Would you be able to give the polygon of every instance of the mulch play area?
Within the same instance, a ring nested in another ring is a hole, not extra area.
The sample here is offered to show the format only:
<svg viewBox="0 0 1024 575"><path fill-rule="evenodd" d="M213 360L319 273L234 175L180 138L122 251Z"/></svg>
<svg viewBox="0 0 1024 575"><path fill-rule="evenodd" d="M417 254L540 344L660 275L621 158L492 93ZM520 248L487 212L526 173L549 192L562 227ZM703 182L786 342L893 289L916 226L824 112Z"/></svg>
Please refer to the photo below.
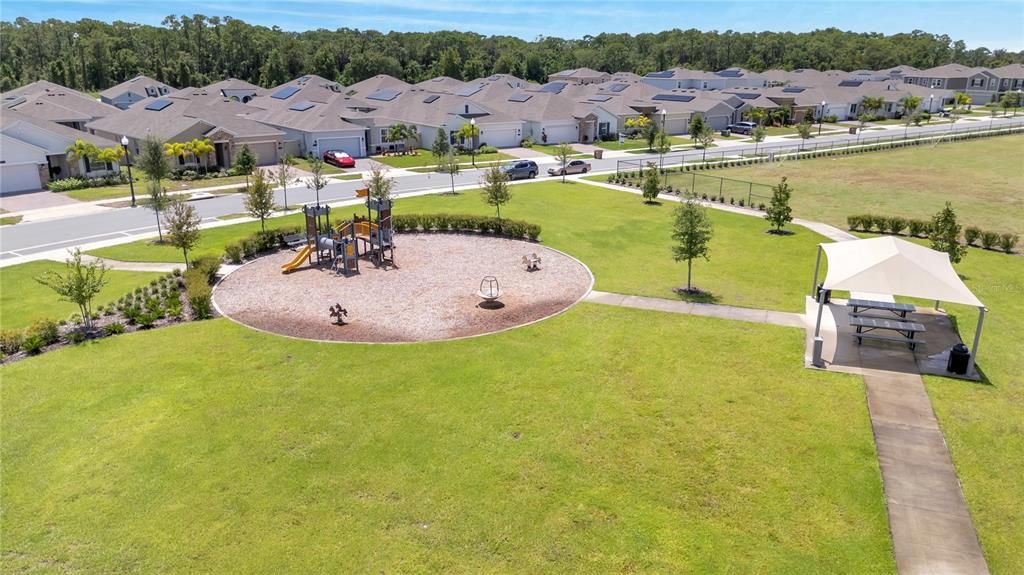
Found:
<svg viewBox="0 0 1024 575"><path fill-rule="evenodd" d="M532 322L555 314L577 303L592 288L593 278L588 268L573 258L538 244L495 237L453 234L403 234L396 236L395 267L377 268L365 259L360 262L360 272L347 277L331 271L329 266L304 265L289 274L282 274L281 267L296 255L289 250L260 258L228 274L214 290L214 303L222 314L249 327L294 337L351 342L407 342L441 340L489 333ZM486 304L479 293L484 276L496 277L502 293L494 305ZM339 304L347 313L344 326L337 324L329 309ZM537 271L528 271L523 257L535 253L541 260Z"/></svg>

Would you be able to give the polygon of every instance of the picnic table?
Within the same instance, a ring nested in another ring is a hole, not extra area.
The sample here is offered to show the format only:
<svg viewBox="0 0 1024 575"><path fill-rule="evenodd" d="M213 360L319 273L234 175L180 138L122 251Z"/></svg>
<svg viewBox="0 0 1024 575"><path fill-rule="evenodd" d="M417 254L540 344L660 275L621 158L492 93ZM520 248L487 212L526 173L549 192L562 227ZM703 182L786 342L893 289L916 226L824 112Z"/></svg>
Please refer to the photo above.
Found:
<svg viewBox="0 0 1024 575"><path fill-rule="evenodd" d="M890 312L902 318L906 318L907 313L911 313L916 311L916 307L910 304L868 300L852 298L847 301L846 306L852 308L852 315L856 315L862 310L877 310Z"/></svg>
<svg viewBox="0 0 1024 575"><path fill-rule="evenodd" d="M856 328L856 336L859 345L865 338L872 339L903 342L908 344L912 351L918 343L925 343L921 340L915 340L915 334L926 332L925 326L919 323L869 316L858 316L850 315L850 325ZM886 330L898 333L900 337L870 333L876 330Z"/></svg>

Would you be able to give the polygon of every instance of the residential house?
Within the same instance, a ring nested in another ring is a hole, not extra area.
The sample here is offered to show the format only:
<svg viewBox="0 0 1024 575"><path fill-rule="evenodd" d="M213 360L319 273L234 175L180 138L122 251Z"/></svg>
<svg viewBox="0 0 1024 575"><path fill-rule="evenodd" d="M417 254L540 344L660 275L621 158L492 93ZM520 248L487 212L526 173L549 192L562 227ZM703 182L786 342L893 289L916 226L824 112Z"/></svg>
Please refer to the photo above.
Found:
<svg viewBox="0 0 1024 575"><path fill-rule="evenodd" d="M11 110L40 119L58 123L79 130L84 130L84 125L93 120L120 113L120 109L100 102L86 94L46 81L38 81L2 94L0 98L4 110Z"/></svg>
<svg viewBox="0 0 1024 575"><path fill-rule="evenodd" d="M599 71L589 68L581 68L565 70L552 74L548 75L548 82L564 82L583 85L600 83L605 82L611 79L611 74Z"/></svg>
<svg viewBox="0 0 1024 575"><path fill-rule="evenodd" d="M169 94L175 90L168 85L143 75L140 75L105 90L100 93L101 102L115 106L121 109L127 109L140 101L155 99Z"/></svg>
<svg viewBox="0 0 1024 575"><path fill-rule="evenodd" d="M971 99L973 104L983 105L998 99L1000 80L997 75L985 68L964 66L959 64L949 64L911 73L904 76L904 82L909 84L937 90L942 89L966 93Z"/></svg>
<svg viewBox="0 0 1024 575"><path fill-rule="evenodd" d="M681 89L718 90L732 88L765 86L767 80L760 75L741 68L730 68L715 72L708 72L677 67L669 70L650 73L643 77L643 81L653 86L666 90Z"/></svg>
<svg viewBox="0 0 1024 575"><path fill-rule="evenodd" d="M222 97L234 101L244 103L248 103L258 96L267 95L268 91L255 85L245 81L233 78L228 79L213 83L203 87L207 92L219 94Z"/></svg>
<svg viewBox="0 0 1024 575"><path fill-rule="evenodd" d="M1016 63L992 69L991 73L997 77L999 81L998 88L998 98L1008 92L1024 92L1024 64ZM1024 104L1024 102L1018 100L1018 104Z"/></svg>

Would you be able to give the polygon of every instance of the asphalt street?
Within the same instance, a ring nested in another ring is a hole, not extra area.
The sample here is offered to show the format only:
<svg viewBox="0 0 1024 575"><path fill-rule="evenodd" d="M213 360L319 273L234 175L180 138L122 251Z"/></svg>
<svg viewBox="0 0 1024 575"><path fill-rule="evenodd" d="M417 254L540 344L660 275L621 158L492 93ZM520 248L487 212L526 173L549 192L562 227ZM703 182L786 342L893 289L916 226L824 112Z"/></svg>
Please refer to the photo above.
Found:
<svg viewBox="0 0 1024 575"><path fill-rule="evenodd" d="M57 219L21 223L0 228L0 260L106 240L149 235L156 231L155 213L144 207L115 209ZM821 135L804 143L797 139L760 145L758 152L779 154L798 150L802 145L807 149L821 148L857 142L859 136L847 134ZM395 178L394 194L399 198L404 194L429 190L443 191L451 185L448 175L435 174L406 174ZM205 222L214 221L219 217L244 212L240 193L192 201ZM991 121L987 118L970 124L925 126L910 129L910 137L956 132L976 131L989 128ZM364 186L360 180L350 181L336 181L319 192L320 202L335 202L356 197L356 189ZM611 158L591 161L594 172L614 171L619 161L625 159L634 170L647 161L658 161L657 154L629 154L627 158ZM707 150L707 160L753 152L754 144L731 144ZM301 186L288 189L288 204L292 206L317 201L313 191ZM866 131L860 139L861 143L871 143L881 138L885 141L903 138L903 130ZM700 161L704 153L698 149L683 153L675 152L666 155L665 165L678 165L682 161ZM468 169L455 176L455 185L472 185L479 181L483 171ZM994 127L1024 126L1024 120L1007 118L994 120ZM553 164L552 160L540 164L542 173ZM277 202L284 205L284 194L278 189Z"/></svg>

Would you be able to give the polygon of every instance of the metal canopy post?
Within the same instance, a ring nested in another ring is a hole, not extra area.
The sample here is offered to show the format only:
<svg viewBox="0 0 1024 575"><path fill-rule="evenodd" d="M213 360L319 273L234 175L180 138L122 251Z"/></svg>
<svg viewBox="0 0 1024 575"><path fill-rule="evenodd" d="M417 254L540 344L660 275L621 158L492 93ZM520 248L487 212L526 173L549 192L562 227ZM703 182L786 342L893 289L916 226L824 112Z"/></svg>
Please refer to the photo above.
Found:
<svg viewBox="0 0 1024 575"><path fill-rule="evenodd" d="M824 289L818 295L818 309L813 341L812 364L816 367L824 367L824 363L822 359L823 343L823 339L820 335L820 330L823 312L825 293Z"/></svg>
<svg viewBox="0 0 1024 575"><path fill-rule="evenodd" d="M979 316L970 356L969 356L967 368L967 375L969 376L974 368L978 352L978 348L980 343L980 337L987 308L983 307L979 307Z"/></svg>

